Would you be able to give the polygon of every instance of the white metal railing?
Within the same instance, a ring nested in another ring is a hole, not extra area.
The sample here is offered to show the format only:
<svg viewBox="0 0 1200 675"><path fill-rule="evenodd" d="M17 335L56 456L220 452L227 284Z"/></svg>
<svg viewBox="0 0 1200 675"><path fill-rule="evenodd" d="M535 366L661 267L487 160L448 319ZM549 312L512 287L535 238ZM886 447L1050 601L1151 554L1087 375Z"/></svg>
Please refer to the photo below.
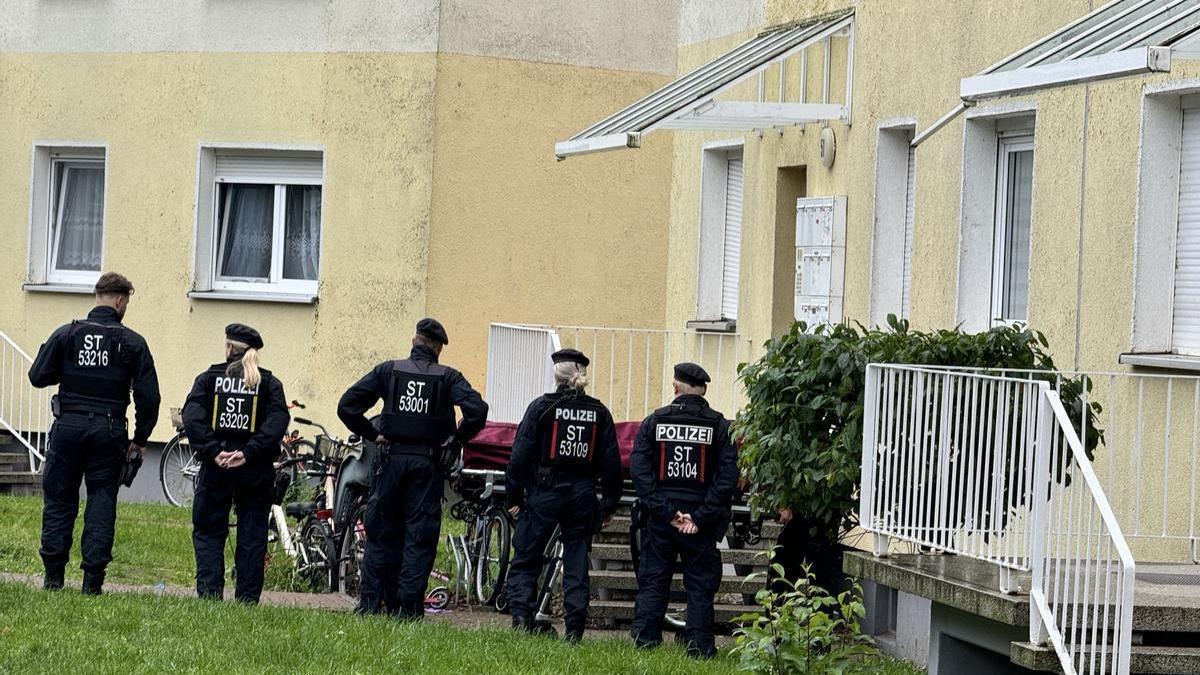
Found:
<svg viewBox="0 0 1200 675"><path fill-rule="evenodd" d="M1033 516L1032 586L1030 592L1030 643L1053 645L1065 673L1130 673L1133 610L1136 575L1134 558L1070 419L1054 390L1043 391L1038 435Z"/></svg>
<svg viewBox="0 0 1200 675"><path fill-rule="evenodd" d="M1129 672L1135 575L1135 561L1080 439L1052 384L1025 371L999 375L954 368L869 364L866 379L860 520L862 528L875 534L875 553L887 554L891 538L996 564L1002 590L1015 591L1016 571L1030 571L1030 641L1053 646L1065 672Z"/></svg>
<svg viewBox="0 0 1200 675"><path fill-rule="evenodd" d="M673 363L691 361L701 364L712 378L706 397L712 407L732 417L744 402L744 390L736 378L738 365L750 359L752 352L750 340L738 334L676 330L571 326L492 324L490 328L488 363L488 399L493 411L489 418L517 422L531 399L553 389L549 353L560 346L580 349L592 360L588 372L590 393L606 403L617 420L638 420L670 400Z"/></svg>
<svg viewBox="0 0 1200 675"><path fill-rule="evenodd" d="M28 452L31 471L40 471L48 441L48 430L52 421L50 399L52 392L48 389L36 389L29 382L27 373L34 360L7 335L0 331L0 427L9 432Z"/></svg>
<svg viewBox="0 0 1200 675"><path fill-rule="evenodd" d="M867 369L860 518L863 528L876 534L877 552L884 553L887 539L896 539L991 562L1002 567L1001 587L1006 591L1014 589L1013 571L1029 571L1030 535L1026 506L1031 501L1038 397L1045 383L905 366L871 365Z"/></svg>

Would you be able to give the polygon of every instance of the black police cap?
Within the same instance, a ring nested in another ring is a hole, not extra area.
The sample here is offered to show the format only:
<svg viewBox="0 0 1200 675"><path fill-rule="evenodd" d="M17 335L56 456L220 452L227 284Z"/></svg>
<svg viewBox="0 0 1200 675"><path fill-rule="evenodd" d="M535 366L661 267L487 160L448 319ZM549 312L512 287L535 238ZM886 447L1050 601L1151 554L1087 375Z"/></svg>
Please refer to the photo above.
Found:
<svg viewBox="0 0 1200 675"><path fill-rule="evenodd" d="M438 342L444 345L448 345L448 336L442 324L435 319L431 318L424 318L417 323L416 328L416 333L421 336Z"/></svg>
<svg viewBox="0 0 1200 675"><path fill-rule="evenodd" d="M578 350L570 348L565 348L554 352L551 357L553 363L570 362L576 363L586 368L590 364L590 360L585 354Z"/></svg>
<svg viewBox="0 0 1200 675"><path fill-rule="evenodd" d="M247 325L236 323L231 323L225 327L225 337L230 340L242 343L253 349L262 349L264 345L260 333L255 329Z"/></svg>
<svg viewBox="0 0 1200 675"><path fill-rule="evenodd" d="M700 366L694 363L686 362L674 365L674 379L685 384L696 386L704 386L712 380L707 372Z"/></svg>

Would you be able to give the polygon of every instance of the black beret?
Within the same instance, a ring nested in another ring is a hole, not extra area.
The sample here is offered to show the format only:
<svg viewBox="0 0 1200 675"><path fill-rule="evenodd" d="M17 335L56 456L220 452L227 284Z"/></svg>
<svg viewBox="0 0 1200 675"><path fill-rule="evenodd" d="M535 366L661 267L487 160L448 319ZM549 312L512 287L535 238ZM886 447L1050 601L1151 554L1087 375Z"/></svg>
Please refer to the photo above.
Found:
<svg viewBox="0 0 1200 675"><path fill-rule="evenodd" d="M416 333L421 336L438 342L444 345L448 345L448 336L443 326L436 319L430 318L424 318L416 324Z"/></svg>
<svg viewBox="0 0 1200 675"><path fill-rule="evenodd" d="M674 379L685 384L696 386L705 386L711 379L707 372L700 366L694 363L688 362L685 362L674 365Z"/></svg>
<svg viewBox="0 0 1200 675"><path fill-rule="evenodd" d="M565 348L552 353L551 358L553 363L570 362L576 363L586 368L590 363L590 359L580 351L572 348Z"/></svg>
<svg viewBox="0 0 1200 675"><path fill-rule="evenodd" d="M260 333L252 327L238 323L231 323L225 327L225 335L226 339L245 344L249 347L255 349L262 349L264 345Z"/></svg>

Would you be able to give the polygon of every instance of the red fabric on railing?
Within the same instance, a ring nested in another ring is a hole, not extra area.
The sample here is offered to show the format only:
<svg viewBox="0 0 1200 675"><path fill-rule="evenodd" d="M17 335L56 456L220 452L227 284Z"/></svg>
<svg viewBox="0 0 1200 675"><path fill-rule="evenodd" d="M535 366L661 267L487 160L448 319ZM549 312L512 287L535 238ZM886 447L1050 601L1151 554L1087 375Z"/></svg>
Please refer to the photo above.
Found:
<svg viewBox="0 0 1200 675"><path fill-rule="evenodd" d="M464 468L478 470L493 470L502 471L506 468L518 425L514 423L488 421L485 425L484 429L464 447ZM636 421L615 423L615 427L624 473L628 476L629 459L640 423Z"/></svg>

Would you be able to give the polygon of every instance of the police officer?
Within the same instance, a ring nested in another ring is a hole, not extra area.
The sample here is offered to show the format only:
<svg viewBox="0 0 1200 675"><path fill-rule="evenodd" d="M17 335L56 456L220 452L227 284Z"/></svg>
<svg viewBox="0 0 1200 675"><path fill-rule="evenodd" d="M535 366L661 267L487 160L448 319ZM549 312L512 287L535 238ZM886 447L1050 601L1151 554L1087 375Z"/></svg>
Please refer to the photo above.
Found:
<svg viewBox="0 0 1200 675"><path fill-rule="evenodd" d="M116 499L121 471L127 455L140 456L157 421L160 395L153 359L144 338L121 324L134 288L127 278L111 271L102 275L94 287L96 305L84 319L59 327L41 347L27 376L35 388L59 385L43 478L44 504L40 553L45 569L44 588L61 589L72 542L81 480L86 483L87 494L82 541L83 593L96 595L101 593L106 567L111 560L116 516ZM133 440L128 438L126 416L131 390L136 407Z"/></svg>
<svg viewBox="0 0 1200 675"><path fill-rule="evenodd" d="M538 397L529 406L517 430L506 475L506 491L510 514L518 517L514 540L515 556L507 578L507 589L514 629L552 633L550 626L536 624L538 579L544 563L544 550L556 526L562 525L565 640L578 643L584 631L590 594L588 572L588 549L597 524L607 524L618 503L622 488L620 456L611 412L598 400L585 394L587 357L575 349L563 349L551 355L557 391ZM597 479L602 487L603 500L598 504L596 495Z"/></svg>
<svg viewBox="0 0 1200 675"><path fill-rule="evenodd" d="M358 613L387 613L400 619L413 620L423 617L423 598L439 540L444 473L443 460L450 455L457 457L462 443L469 440L484 427L488 406L458 370L437 363L448 336L440 323L428 317L418 322L409 358L381 363L347 390L338 404L338 416L353 433L377 440L386 456L376 476L365 520L367 539L362 568ZM378 432L363 414L381 398L384 402ZM456 430L454 406L459 406L463 417Z"/></svg>
<svg viewBox="0 0 1200 675"><path fill-rule="evenodd" d="M225 360L209 367L196 378L183 408L184 429L192 448L202 461L193 502L193 543L195 548L197 593L201 598L222 599L224 587L224 551L231 507L236 505L237 527L235 559L235 600L257 604L262 590L269 515L275 475L273 464L290 420L283 385L271 372L258 366L258 353L264 346L259 332L248 326L236 323L225 327Z"/></svg>
<svg viewBox="0 0 1200 675"><path fill-rule="evenodd" d="M662 625L677 556L682 559L683 581L687 599L687 620L684 638L689 656L711 658L716 652L713 634L714 598L720 582L722 567L716 544L722 538L731 518L731 503L738 479L736 450L730 439L728 420L710 407L704 397L710 377L699 365L682 362L674 367L674 402L648 416L640 426L629 464L639 499L650 516L642 532L641 559L637 574L639 587L631 633L638 647L654 647L662 642Z"/></svg>

